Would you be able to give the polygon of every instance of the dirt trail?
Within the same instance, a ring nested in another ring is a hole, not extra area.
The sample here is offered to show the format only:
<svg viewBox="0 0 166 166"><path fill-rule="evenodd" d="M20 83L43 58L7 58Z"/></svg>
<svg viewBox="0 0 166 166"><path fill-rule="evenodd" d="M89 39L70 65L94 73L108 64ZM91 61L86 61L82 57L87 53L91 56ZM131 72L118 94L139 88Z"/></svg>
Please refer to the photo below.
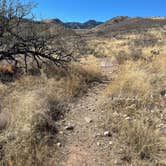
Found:
<svg viewBox="0 0 166 166"><path fill-rule="evenodd" d="M66 140L64 149L64 153L63 151L65 157L64 162L62 165L69 166L106 166L110 165L109 162L109 158L110 154L109 149L109 143L111 138L107 137L104 137L102 129L101 130L99 126L105 125L104 124L105 118L106 115L104 111L100 106L105 102L103 97L103 92L107 86L109 84L107 83L103 83L97 85L91 89L89 91L87 94L74 103L71 104L71 110L67 116L65 120L66 125L69 123L74 125L74 130L72 131L68 131L66 135ZM103 70L103 74L107 69L108 71L108 67ZM111 66L109 71L111 71L112 67Z"/></svg>

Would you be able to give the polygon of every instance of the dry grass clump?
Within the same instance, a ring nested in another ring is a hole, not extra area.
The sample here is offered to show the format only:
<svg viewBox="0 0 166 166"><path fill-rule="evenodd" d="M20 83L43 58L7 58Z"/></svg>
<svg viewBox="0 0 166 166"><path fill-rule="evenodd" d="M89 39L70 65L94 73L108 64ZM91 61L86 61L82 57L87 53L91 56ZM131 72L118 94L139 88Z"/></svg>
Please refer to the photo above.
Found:
<svg viewBox="0 0 166 166"><path fill-rule="evenodd" d="M122 112L116 115L114 111L112 109L111 111L111 115L109 115L109 120L110 130L113 136L113 145L112 150L117 154L119 154L115 157L121 161L122 165L140 165L138 166L145 165L164 165L166 154L165 156L166 148L166 140L161 133L159 128L157 128L156 116L151 116L155 119L148 118L152 115L150 113L148 114L140 111L136 116L131 118Z"/></svg>
<svg viewBox="0 0 166 166"><path fill-rule="evenodd" d="M122 104L116 104L116 107L111 105L118 101L112 101L110 104L109 102L107 128L110 128L110 130L112 137L113 144L111 149L115 154L116 159L122 163L122 165L163 165L166 163L165 159L166 155L166 142L164 130L164 124L165 120L164 119L165 114L166 113L162 112L163 108L152 108L140 103L137 105L130 102L127 107L127 101L126 99L125 104L121 103Z"/></svg>
<svg viewBox="0 0 166 166"><path fill-rule="evenodd" d="M152 61L151 70L156 73L159 73L163 75L166 73L165 68L166 70L165 62L166 64L166 54L163 54L157 57Z"/></svg>
<svg viewBox="0 0 166 166"><path fill-rule="evenodd" d="M87 42L89 47L94 51L92 52L94 56L99 58L106 57L118 56L118 55L120 52L125 50L125 51L127 54L130 50L129 49L128 40L117 40L114 38L109 39L105 38L102 39L90 40ZM124 58L126 54L123 57Z"/></svg>
<svg viewBox="0 0 166 166"><path fill-rule="evenodd" d="M93 51L94 56L99 57L115 57L118 63L121 64L125 63L128 60L136 61L138 60L151 61L153 58L153 50L157 50L158 53L161 54L165 53L165 47L164 38L162 30L150 29L149 30L144 32L138 33L140 32L125 33L121 33L117 34L111 38L104 38L89 40L87 42L88 45Z"/></svg>
<svg viewBox="0 0 166 166"><path fill-rule="evenodd" d="M142 62L134 63L136 62L129 61L124 65L122 66L118 75L116 79L110 85L107 90L110 95L114 96L133 97L133 96L138 97L142 97L144 98L149 97L152 87L150 83L150 77L146 71L147 70L143 69Z"/></svg>
<svg viewBox="0 0 166 166"><path fill-rule="evenodd" d="M12 86L18 87L23 90L26 89L38 89L45 88L47 92L51 92L57 94L58 97L59 95L59 98L63 98L65 100L70 99L79 95L81 95L85 93L91 85L94 85L94 83L101 83L104 78L102 75L100 68L97 61L94 57L83 59L82 59L80 63L73 63L68 66L65 68L59 68L50 64L50 65L45 67L41 72L41 74L36 76L32 75L24 76L22 77L18 80L11 84L14 85Z"/></svg>
<svg viewBox="0 0 166 166"><path fill-rule="evenodd" d="M70 66L69 73L67 80L66 79L67 88L66 90L69 95L71 96L75 96L75 97L81 94L86 92L87 91L89 86L94 85L94 83L101 83L104 78L102 75L99 65L97 61L94 61L97 59L93 59L94 57L90 58L83 59L81 60L81 64L73 64Z"/></svg>
<svg viewBox="0 0 166 166"><path fill-rule="evenodd" d="M146 100L150 99L154 97L159 97L161 91L165 90L166 82L166 73L165 66L166 58L165 54L154 58L153 61L148 63L144 61L136 61L138 62L132 61L128 61L123 65L120 67L118 76L117 77L110 85L107 90L107 94L117 97L117 96L133 98L133 97L141 99L146 99Z"/></svg>
<svg viewBox="0 0 166 166"><path fill-rule="evenodd" d="M55 95L53 96L47 92L47 87L46 89L30 90L32 91L26 90L22 91L22 89L17 89L9 94L3 101L3 112L7 112L10 117L10 121L9 121L6 129L0 133L0 141L2 149L1 150L1 165L16 165L20 166L25 165L51 165L56 163L57 161L56 159L58 154L56 150L56 144L58 140L57 136L58 128L58 120L62 119L67 109L66 105L63 104L63 101L60 101L55 98Z"/></svg>
<svg viewBox="0 0 166 166"><path fill-rule="evenodd" d="M133 157L137 157L142 160L146 160L146 159L155 161L156 160L157 160L159 155L161 154L160 151L162 152L162 145L160 141L160 134L155 128L154 124L148 124L147 120L143 121L143 116L141 120L136 120L136 121L132 123L126 122L126 126L124 123L123 129L121 132L121 136L124 138L122 138L126 145L127 146L128 146L132 153L134 152L136 156ZM131 154L132 156L134 155L132 154Z"/></svg>
<svg viewBox="0 0 166 166"><path fill-rule="evenodd" d="M165 165L166 163L165 157L166 151L166 139L164 130L165 126L165 109L164 109L166 105L165 98L166 76L166 72L165 68L166 64L165 54L161 54L148 63L144 61L127 61L125 64L121 65L119 72L117 76L107 89L106 93L110 98L109 105L107 109L109 110L108 121L108 125L113 136L113 151L118 153L119 159L122 163L122 165Z"/></svg>

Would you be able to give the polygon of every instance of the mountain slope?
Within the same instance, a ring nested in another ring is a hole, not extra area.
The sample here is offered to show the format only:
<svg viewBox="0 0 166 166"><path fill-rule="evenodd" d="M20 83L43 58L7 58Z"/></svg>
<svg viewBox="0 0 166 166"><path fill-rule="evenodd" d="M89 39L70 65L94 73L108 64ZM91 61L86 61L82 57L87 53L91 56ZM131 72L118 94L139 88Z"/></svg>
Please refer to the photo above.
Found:
<svg viewBox="0 0 166 166"><path fill-rule="evenodd" d="M55 40L57 44L61 45L63 48L69 52L73 52L78 55L81 54L83 54L84 50L83 52L85 46L85 42L83 40L80 35L78 35L75 31L70 28L66 27L65 23L58 19L47 19L42 21L38 23L42 25L44 24L48 26L49 26L49 31L56 36L54 40Z"/></svg>
<svg viewBox="0 0 166 166"><path fill-rule="evenodd" d="M93 28L103 23L104 22L99 22L95 20L90 20L88 21L83 23L75 22L69 22L65 23L66 27L73 29L88 29Z"/></svg>
<svg viewBox="0 0 166 166"><path fill-rule="evenodd" d="M64 22L59 19L55 18L57 19L46 19L41 21L44 23L58 24L70 29L88 29L93 28L103 23L104 22L100 22L95 20L89 20L83 23L77 22Z"/></svg>
<svg viewBox="0 0 166 166"><path fill-rule="evenodd" d="M111 19L102 24L99 25L91 29L87 30L76 30L77 33L83 36L88 36L105 37L110 37L118 33L126 33L134 31L138 31L137 32L147 29L162 27L162 26L166 25L166 19L158 17L154 19L155 18L150 18L132 17L134 18L120 16Z"/></svg>

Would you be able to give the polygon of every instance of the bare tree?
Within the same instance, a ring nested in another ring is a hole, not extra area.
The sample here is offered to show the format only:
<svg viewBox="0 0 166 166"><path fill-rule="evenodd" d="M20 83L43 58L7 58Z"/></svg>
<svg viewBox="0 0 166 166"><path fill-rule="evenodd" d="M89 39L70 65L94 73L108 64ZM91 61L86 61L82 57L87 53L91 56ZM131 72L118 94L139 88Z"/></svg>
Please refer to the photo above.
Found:
<svg viewBox="0 0 166 166"><path fill-rule="evenodd" d="M49 30L49 25L34 21L33 19L27 19L28 15L29 17L34 6L34 3L23 4L18 0L0 0L0 61L5 61L8 63L13 64L17 67L18 65L25 68L26 72L28 68L29 60L34 61L38 68L41 68L43 63L50 61L59 66L62 66L68 62L72 60L72 53L67 53L60 44L55 43L55 37L56 39L60 36L52 34Z"/></svg>

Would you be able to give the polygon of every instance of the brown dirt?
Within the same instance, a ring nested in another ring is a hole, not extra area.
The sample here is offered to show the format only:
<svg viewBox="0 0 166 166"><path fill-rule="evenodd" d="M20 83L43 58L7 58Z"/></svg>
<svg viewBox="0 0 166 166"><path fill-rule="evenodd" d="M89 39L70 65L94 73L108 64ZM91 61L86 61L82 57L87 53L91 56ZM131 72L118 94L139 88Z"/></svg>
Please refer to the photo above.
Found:
<svg viewBox="0 0 166 166"><path fill-rule="evenodd" d="M84 96L71 104L71 110L64 121L64 125L71 124L75 126L73 131L65 131L65 144L62 148L63 153L65 157L62 165L69 166L108 166L110 160L109 141L111 141L111 137L104 137L103 134L104 130L99 127L103 125L106 114L105 115L104 109L102 110L100 106L105 102L103 96L103 92L107 86L107 83L103 83L97 85L90 89L88 93ZM104 74L108 68L108 67L102 69ZM110 71L116 67L114 66L110 66ZM91 122L87 122L87 118L91 120ZM111 79L111 76L109 76L109 83Z"/></svg>

